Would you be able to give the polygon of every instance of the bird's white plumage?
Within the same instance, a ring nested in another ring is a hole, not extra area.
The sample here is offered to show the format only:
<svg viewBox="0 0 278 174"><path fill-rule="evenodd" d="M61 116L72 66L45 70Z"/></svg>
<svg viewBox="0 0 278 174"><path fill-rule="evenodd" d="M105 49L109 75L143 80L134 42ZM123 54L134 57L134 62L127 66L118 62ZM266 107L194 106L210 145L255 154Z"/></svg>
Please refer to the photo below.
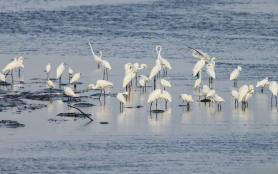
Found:
<svg viewBox="0 0 278 174"><path fill-rule="evenodd" d="M121 103L126 104L126 99L124 95L127 95L129 93L123 92L122 93L118 93L116 97Z"/></svg>
<svg viewBox="0 0 278 174"><path fill-rule="evenodd" d="M194 84L194 89L196 89L200 87L201 85L201 78L200 78L196 79L196 80Z"/></svg>
<svg viewBox="0 0 278 174"><path fill-rule="evenodd" d="M235 80L239 77L241 69L241 67L239 66L231 72L230 76L230 80Z"/></svg>
<svg viewBox="0 0 278 174"><path fill-rule="evenodd" d="M216 92L215 90L209 90L207 94L206 95L207 98L215 97L213 96L217 93Z"/></svg>
<svg viewBox="0 0 278 174"><path fill-rule="evenodd" d="M98 55L95 53L93 48L90 42L87 44L89 44L91 52L95 61L97 64L101 64L102 62L102 53L100 50L100 55Z"/></svg>
<svg viewBox="0 0 278 174"><path fill-rule="evenodd" d="M90 84L88 85L88 89L93 89L91 90L100 89L112 88L113 87L113 83L105 80L98 80L97 79L96 84Z"/></svg>
<svg viewBox="0 0 278 174"><path fill-rule="evenodd" d="M161 79L160 82L160 84L163 86L161 87L168 88L172 87L171 82L167 80L163 79Z"/></svg>
<svg viewBox="0 0 278 174"><path fill-rule="evenodd" d="M267 76L266 78L262 80L257 82L256 87L256 88L261 87L263 88L269 85L269 82Z"/></svg>
<svg viewBox="0 0 278 174"><path fill-rule="evenodd" d="M76 83L80 80L81 74L81 73L75 73L72 78L71 77L70 84L72 84Z"/></svg>
<svg viewBox="0 0 278 174"><path fill-rule="evenodd" d="M225 101L222 97L217 94L216 94L212 97L212 101L216 103L221 103Z"/></svg>
<svg viewBox="0 0 278 174"><path fill-rule="evenodd" d="M157 75L160 71L161 69L161 65L160 64L156 64L152 69L149 76L149 79L151 79Z"/></svg>
<svg viewBox="0 0 278 174"><path fill-rule="evenodd" d="M233 91L231 93L233 98L237 100L238 100L239 96L239 92L235 90L231 90Z"/></svg>
<svg viewBox="0 0 278 174"><path fill-rule="evenodd" d="M157 89L153 91L149 94L148 101L146 102L150 103L154 102L154 101L159 99L162 92L161 89Z"/></svg>
<svg viewBox="0 0 278 174"><path fill-rule="evenodd" d="M6 80L5 75L0 72L0 82L5 82Z"/></svg>
<svg viewBox="0 0 278 174"><path fill-rule="evenodd" d="M110 64L107 60L102 60L101 65L102 63L102 66L106 69L111 70L112 68Z"/></svg>
<svg viewBox="0 0 278 174"><path fill-rule="evenodd" d="M72 88L68 87L64 87L64 94L69 97L79 97L79 94L76 94L73 90Z"/></svg>
<svg viewBox="0 0 278 174"><path fill-rule="evenodd" d="M51 69L51 65L52 64L48 63L45 68L46 72L46 73L50 73Z"/></svg>
<svg viewBox="0 0 278 174"><path fill-rule="evenodd" d="M68 73L69 75L73 75L74 73L73 69L70 67L68 69Z"/></svg>
<svg viewBox="0 0 278 174"><path fill-rule="evenodd" d="M57 67L56 72L56 78L59 79L62 75L65 69L65 64L63 62Z"/></svg>
<svg viewBox="0 0 278 174"><path fill-rule="evenodd" d="M12 71L16 69L17 67L17 58L15 58L3 68L2 72L5 74L9 72L10 71Z"/></svg>
<svg viewBox="0 0 278 174"><path fill-rule="evenodd" d="M240 102L244 101L244 98L248 92L249 88L248 85L244 85L239 88L239 92L237 93L239 93L238 100Z"/></svg>
<svg viewBox="0 0 278 174"><path fill-rule="evenodd" d="M160 98L167 101L168 102L172 102L172 97L170 93L168 91L164 90L161 92L159 99Z"/></svg>
<svg viewBox="0 0 278 174"><path fill-rule="evenodd" d="M215 66L212 64L207 64L206 69L206 71L209 76L210 77L214 79L216 78L215 70Z"/></svg>
<svg viewBox="0 0 278 174"><path fill-rule="evenodd" d="M278 94L278 85L276 81L271 81L269 85L269 89L271 92L273 96L277 96Z"/></svg>
<svg viewBox="0 0 278 174"><path fill-rule="evenodd" d="M205 85L203 85L202 93L205 97L209 92L210 90L209 86Z"/></svg>
<svg viewBox="0 0 278 174"><path fill-rule="evenodd" d="M50 89L54 89L55 87L55 85L53 81L49 80L48 79L47 84L48 88Z"/></svg>
<svg viewBox="0 0 278 174"><path fill-rule="evenodd" d="M198 61L197 62L194 67L193 70L193 75L194 77L201 71L205 64L205 60L203 59L202 59Z"/></svg>
<svg viewBox="0 0 278 174"><path fill-rule="evenodd" d="M194 102L192 95L185 94L181 94L180 96L183 101L186 102Z"/></svg>

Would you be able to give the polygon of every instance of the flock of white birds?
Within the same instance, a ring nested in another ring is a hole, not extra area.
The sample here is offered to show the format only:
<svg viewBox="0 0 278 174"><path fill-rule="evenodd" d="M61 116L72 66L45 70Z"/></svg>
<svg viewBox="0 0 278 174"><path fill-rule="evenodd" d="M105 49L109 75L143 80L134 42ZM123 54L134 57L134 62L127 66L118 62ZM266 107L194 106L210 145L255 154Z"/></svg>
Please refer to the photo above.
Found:
<svg viewBox="0 0 278 174"><path fill-rule="evenodd" d="M122 85L123 91L117 94L117 98L120 103L120 111L122 111L129 95L133 87L140 87L144 93L147 91L147 84L152 82L153 89L150 93L147 101L150 106L150 111L154 102L156 106L156 110L159 101L165 102L165 109L167 109L167 104L172 101L172 97L170 93L167 89L172 87L171 82L161 77L167 77L168 73L172 68L170 62L161 56L162 47L157 44L156 49L157 55L155 64L151 69L149 75L144 75L139 72L148 66L147 64L131 63L126 63L124 66L125 75L124 76ZM201 50L188 47L192 51L192 56L198 60L193 68L192 75L197 78L193 86L196 93L195 101L216 103L218 110L221 110L221 104L224 100L213 87L213 82L216 78L215 67L216 63L215 62L216 58L209 55ZM101 90L100 97L106 95L106 90L113 87L113 83L108 80L108 73L112 68L109 62L103 59L101 51L96 52L93 48L92 44L89 42L91 52L98 69L103 69L103 80L97 80L95 84L90 84L87 86L87 90ZM230 80L234 82L234 89L230 92L235 101L235 107L238 107L238 103L241 103L242 109L245 110L248 106L248 102L255 92L253 84L247 85L243 85L237 89L237 79L239 78L242 68L238 65L230 74ZM6 79L9 74L13 84L13 72L18 71L19 76L22 68L24 68L24 60L23 56L18 58L15 58L3 68L2 73L0 73L0 83L7 83ZM76 98L81 96L75 91L76 86L79 82L81 77L81 73L76 73L68 66L68 72L69 80L68 85L63 88L65 95L71 100L72 97ZM265 87L271 91L271 105L274 96L276 101L276 107L277 104L278 85L276 81L269 81L267 77L264 79L257 82L256 87L261 89L262 94ZM56 79L59 80L59 86L60 86L62 77L66 69L66 63L61 63L56 70ZM51 64L47 64L45 69L47 76L47 85L50 90L56 88L55 83L51 80L49 76L51 69ZM184 103L185 101L188 111L190 107L190 103L194 102L193 96L189 94L180 94L180 98ZM203 84L202 77L202 72L205 71L209 77L208 84ZM135 81L135 85L133 85L133 81Z"/></svg>

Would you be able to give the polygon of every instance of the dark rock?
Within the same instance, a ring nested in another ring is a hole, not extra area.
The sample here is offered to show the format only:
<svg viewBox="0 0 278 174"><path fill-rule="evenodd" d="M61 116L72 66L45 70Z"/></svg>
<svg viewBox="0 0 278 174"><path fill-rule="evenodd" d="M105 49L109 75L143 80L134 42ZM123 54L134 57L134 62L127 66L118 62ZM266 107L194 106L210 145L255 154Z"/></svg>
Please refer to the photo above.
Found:
<svg viewBox="0 0 278 174"><path fill-rule="evenodd" d="M163 110L158 109L154 110L151 110L152 113L162 113L166 111Z"/></svg>
<svg viewBox="0 0 278 174"><path fill-rule="evenodd" d="M99 124L109 124L109 122L106 122L102 121L104 122L99 122Z"/></svg>
<svg viewBox="0 0 278 174"><path fill-rule="evenodd" d="M16 121L8 120L1 120L0 123L0 127L11 128L25 127L25 125L20 123Z"/></svg>
<svg viewBox="0 0 278 174"><path fill-rule="evenodd" d="M204 103L208 102L212 102L211 101L210 99L203 99L199 101L202 102L206 102Z"/></svg>
<svg viewBox="0 0 278 174"><path fill-rule="evenodd" d="M74 112L70 113L61 113L57 114L57 116L64 117L72 117L85 118L84 114L79 113L75 113Z"/></svg>
<svg viewBox="0 0 278 174"><path fill-rule="evenodd" d="M76 107L91 107L96 106L94 104L88 103L77 103L73 105Z"/></svg>

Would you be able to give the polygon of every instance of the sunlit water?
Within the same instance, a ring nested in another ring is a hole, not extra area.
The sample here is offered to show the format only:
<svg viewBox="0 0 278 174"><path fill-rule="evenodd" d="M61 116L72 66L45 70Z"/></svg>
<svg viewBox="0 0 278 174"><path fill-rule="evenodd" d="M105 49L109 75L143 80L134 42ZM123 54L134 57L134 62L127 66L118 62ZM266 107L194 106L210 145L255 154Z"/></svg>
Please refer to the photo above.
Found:
<svg viewBox="0 0 278 174"><path fill-rule="evenodd" d="M144 105L143 109L125 108L123 113L119 113L119 104L115 97L107 96L105 105L97 100L90 98L84 100L97 106L82 109L92 114L95 122L89 124L87 119L60 118L55 115L68 111L67 105L60 100L49 102L31 101L27 102L48 104L46 108L30 112L26 111L19 114L13 109L0 113L0 120L5 119L16 120L27 125L23 128L13 129L0 128L0 173L205 173L277 173L278 153L278 109L270 106L270 93L260 94L258 89L250 102L248 110L234 109L234 102L230 94L233 84L228 80L229 74L239 63L243 68L238 85L253 83L267 76L272 80L278 80L277 42L278 38L278 3L274 1L184 1L109 1L73 1L69 0L55 1L28 0L22 1L17 0L9 1L0 0L0 64L2 68L14 56L22 55L26 57L23 75L25 82L22 89L15 86L13 90L26 91L36 91L46 87L44 69L46 63L51 62L54 69L62 60L82 74L80 89L102 77L102 71L97 71L86 42L90 40L96 48L102 50L105 58L111 62L113 70L109 72L110 79L114 84L111 94L121 90L121 83L124 73L123 64L127 62L138 62L150 64L149 69L142 71L146 75L154 63L155 53L154 46L159 43L163 46L163 56L169 59L174 68L168 75L173 85L170 90L174 99L167 111L161 114L149 114L149 107L146 102L148 94L142 94L139 89L133 92L128 106ZM193 94L192 85L195 79L191 77L191 70L195 62L186 46L199 48L217 57L215 89L225 100L220 113L216 107L197 103L192 104L192 110L188 112L185 107L180 107L179 94L184 92ZM68 120L60 122L48 122L50 118ZM102 121L109 121L107 125L98 124ZM55 78L55 71L51 71L51 76ZM160 103L158 107L164 109L164 104ZM34 78L42 79L38 84ZM65 76L62 81L68 81ZM95 92L81 94L89 95Z"/></svg>

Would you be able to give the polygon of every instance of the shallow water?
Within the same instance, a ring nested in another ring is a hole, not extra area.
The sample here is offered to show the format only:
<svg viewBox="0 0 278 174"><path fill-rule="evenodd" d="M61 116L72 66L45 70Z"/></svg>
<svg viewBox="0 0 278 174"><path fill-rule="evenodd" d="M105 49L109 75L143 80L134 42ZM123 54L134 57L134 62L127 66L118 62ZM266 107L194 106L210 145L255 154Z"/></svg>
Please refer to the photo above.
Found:
<svg viewBox="0 0 278 174"><path fill-rule="evenodd" d="M7 1L0 0L1 17L0 26L0 66L2 67L13 57L19 55L25 56L24 85L15 85L13 89L2 88L5 92L24 91L35 92L46 88L44 68L49 61L55 67L63 60L75 70L82 73L81 81L84 82L76 88L84 89L88 83L94 82L102 77L102 72L97 71L86 43L90 39L96 48L102 50L105 57L111 62L113 70L108 74L115 87L111 91L112 95L120 90L123 73L123 63L128 62L139 62L154 65L154 45L160 43L163 47L163 56L169 59L174 68L169 74L168 79L172 81L173 88L169 89L174 99L168 110L161 114L149 114L149 107L146 103L148 93L143 95L139 89L133 92L131 100L126 106L145 106L141 108L125 108L123 113L119 113L119 104L114 96L107 96L105 104L96 99L86 98L81 100L97 105L81 109L92 114L95 121L90 123L87 119L62 118L55 115L69 110L66 104L61 99L50 102L46 101L24 100L28 103L46 104L47 107L29 112L29 110L18 112L16 108L0 112L0 120L9 119L25 124L24 128L10 129L0 128L0 173L206 173L251 173L262 171L266 173L277 173L278 151L278 109L270 106L270 93L260 94L258 90L251 100L247 110L234 109L234 102L230 94L232 82L228 81L229 74L239 63L243 68L238 85L253 83L267 76L272 80L277 80L277 52L278 28L276 24L278 19L278 5L276 1L192 1L117 1L93 2L84 0L77 3L69 0L55 1L41 1L25 0L23 6L19 0ZM198 103L192 104L192 110L188 112L185 107L180 107L179 93L192 93L192 85L195 79L191 77L191 70L195 62L190 53L184 48L189 45L201 49L218 58L216 67L217 77L215 88L225 100L220 113L216 107ZM89 92L82 94L88 96L96 92ZM105 120L110 124L98 124ZM159 108L163 109L164 105L160 103ZM149 69L142 72L147 75ZM54 70L50 76L56 76ZM63 77L63 81L67 82L67 77ZM58 119L54 122L48 119Z"/></svg>

